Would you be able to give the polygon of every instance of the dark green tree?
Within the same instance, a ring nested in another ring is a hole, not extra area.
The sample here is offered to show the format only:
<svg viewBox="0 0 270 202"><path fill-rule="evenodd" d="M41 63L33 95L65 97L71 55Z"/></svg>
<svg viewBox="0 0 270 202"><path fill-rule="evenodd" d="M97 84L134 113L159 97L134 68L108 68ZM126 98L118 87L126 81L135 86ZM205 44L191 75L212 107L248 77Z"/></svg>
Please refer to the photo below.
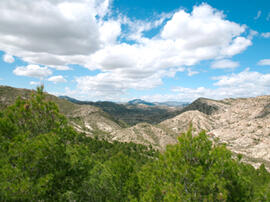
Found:
<svg viewBox="0 0 270 202"><path fill-rule="evenodd" d="M43 91L43 87L39 87L29 100L25 100L18 98L15 104L2 111L0 117L0 200L25 200L58 199L65 195L67 191L74 191L85 169L89 169L91 162L86 154L86 147L78 142L79 135L69 126L65 117L59 113L58 107L53 103L47 100Z"/></svg>
<svg viewBox="0 0 270 202"><path fill-rule="evenodd" d="M59 112L58 108L54 103L47 100L46 95L43 91L43 87L39 87L33 94L30 99L26 99L18 98L15 104L8 107L0 113L0 201L105 201L126 201L129 194L134 193L133 188L133 178L136 179L136 172L141 166L151 160L155 155L155 151L133 143L120 143L118 142L110 143L104 140L94 139L87 137L83 134L79 134L70 127L66 118Z"/></svg>
<svg viewBox="0 0 270 202"><path fill-rule="evenodd" d="M192 136L191 129L186 133L179 137L178 145L168 146L164 154L160 155L159 159L145 166L139 174L139 183L141 188L140 195L140 201L254 201L255 197L266 199L269 195L269 189L266 193L256 189L256 177L252 174L257 172L252 166L241 163L239 158L233 158L232 153L223 146L213 144L207 137L206 133L202 132L196 136ZM263 170L257 175L265 175L269 177L269 174ZM262 187L266 182L260 182Z"/></svg>

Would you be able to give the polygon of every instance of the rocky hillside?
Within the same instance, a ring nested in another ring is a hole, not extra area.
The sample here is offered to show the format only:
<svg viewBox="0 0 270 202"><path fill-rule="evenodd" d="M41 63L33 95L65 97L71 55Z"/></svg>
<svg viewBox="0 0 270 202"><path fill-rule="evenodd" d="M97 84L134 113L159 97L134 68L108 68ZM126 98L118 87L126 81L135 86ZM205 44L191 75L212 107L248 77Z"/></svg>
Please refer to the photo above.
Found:
<svg viewBox="0 0 270 202"><path fill-rule="evenodd" d="M153 124L142 122L128 127L120 121L98 107L90 105L76 104L56 97L48 94L47 97L58 104L62 113L64 113L69 119L71 124L79 131L84 132L88 135L101 137L111 141L132 142L150 145L154 148L163 150L167 144L175 144L178 136L189 128L191 123L195 131L205 130L209 136L218 143L225 143L230 150L237 154L243 154L243 161L249 162L256 167L263 163L270 169L270 96L263 96L252 98L227 99L218 101L209 99L201 98L195 101L191 104L180 111L178 115L172 118L163 121L157 124ZM14 102L16 97L20 96L24 98L30 96L31 90L26 90L0 86L0 107L3 107Z"/></svg>
<svg viewBox="0 0 270 202"><path fill-rule="evenodd" d="M120 123L111 116L97 107L88 105L80 105L72 103L68 101L46 93L46 98L54 102L59 106L60 112L64 114L69 120L72 126L79 131L87 133L89 135L96 136L94 135L104 136L113 131L120 129L123 124ZM0 86L0 109L2 109L9 105L14 103L17 97L20 97L24 99L29 98L34 91L33 90L14 88L6 86Z"/></svg>
<svg viewBox="0 0 270 202"><path fill-rule="evenodd" d="M131 141L143 144L151 144L154 148L163 149L168 144L175 143L179 135L187 130L192 123L193 130L198 132L205 129L209 137L219 143L225 143L230 150L237 154L242 154L244 161L248 162L257 167L263 162L269 170L270 168L270 96L260 96L262 97L251 98L227 99L219 101L201 98L193 102L193 103L182 110L181 114L155 125L141 123L129 128L118 130L112 133L113 139L115 140L128 142Z"/></svg>
<svg viewBox="0 0 270 202"><path fill-rule="evenodd" d="M76 104L64 99L59 98L50 94L46 94L47 99L55 102L59 107L61 113L62 113L69 119L70 123L77 131L85 133L89 136L103 138L111 141L115 140L123 142L131 142L146 144L151 144L154 148L159 149L165 148L166 145L172 143L176 142L176 137L171 138L171 134L158 128L158 126L153 125L145 123L140 123L129 128L127 128L127 124L123 122L116 119L104 111L100 108L89 104ZM34 91L25 89L14 88L5 86L0 86L0 105L1 109L9 105L14 103L17 97L19 96L24 99L29 98ZM144 115L140 113L140 117ZM134 134L133 131L138 131ZM128 115L131 116L132 114Z"/></svg>
<svg viewBox="0 0 270 202"><path fill-rule="evenodd" d="M192 123L195 130L199 130L204 129L213 138L217 140L221 143L225 143L229 149L238 154L242 154L244 161L250 162L256 167L263 163L270 169L270 96L259 96L261 97L251 98L227 99L218 101L200 98L184 109L181 114L171 119L165 121L159 124L179 134L188 128L189 123Z"/></svg>

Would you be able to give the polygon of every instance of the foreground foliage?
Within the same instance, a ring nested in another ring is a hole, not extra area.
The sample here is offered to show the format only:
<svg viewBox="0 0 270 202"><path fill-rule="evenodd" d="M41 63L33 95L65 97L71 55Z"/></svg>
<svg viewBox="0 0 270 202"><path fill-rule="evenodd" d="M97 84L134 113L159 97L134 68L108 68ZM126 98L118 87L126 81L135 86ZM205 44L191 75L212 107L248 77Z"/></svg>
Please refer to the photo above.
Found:
<svg viewBox="0 0 270 202"><path fill-rule="evenodd" d="M270 175L262 165L257 171L251 166L240 162L240 156L236 159L232 158L232 153L223 146L214 146L211 141L207 139L205 132L201 132L198 136L193 137L190 129L186 134L182 134L177 145L168 146L166 152L160 156L158 160L148 164L139 172L139 176L141 189L141 200L144 201L261 201L270 200L270 183Z"/></svg>
<svg viewBox="0 0 270 202"><path fill-rule="evenodd" d="M93 139L77 133L69 126L65 117L60 114L57 107L54 103L46 101L42 87L28 100L17 99L16 103L0 113L0 201L130 201L270 201L270 175L263 166L256 170L251 166L240 162L240 158L233 158L232 153L223 146L213 145L204 132L196 136L191 135L191 129L185 134L181 134L178 145L168 146L163 155L145 146L132 143L122 143L116 142L110 143L104 140Z"/></svg>

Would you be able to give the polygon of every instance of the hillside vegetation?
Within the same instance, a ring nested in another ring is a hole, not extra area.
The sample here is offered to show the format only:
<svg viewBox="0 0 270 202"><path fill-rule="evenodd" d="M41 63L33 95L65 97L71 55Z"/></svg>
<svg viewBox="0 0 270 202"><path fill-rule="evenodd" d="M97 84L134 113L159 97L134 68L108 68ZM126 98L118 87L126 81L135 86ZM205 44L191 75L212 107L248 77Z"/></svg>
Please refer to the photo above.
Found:
<svg viewBox="0 0 270 202"><path fill-rule="evenodd" d="M46 98L41 88L28 99L19 99L12 105L0 112L0 201L131 201L270 201L270 175L266 170L263 165L257 170L250 165L241 162L241 154L236 159L224 145L214 144L209 140L204 131L194 136L191 127L186 133L179 135L177 144L168 146L164 152L160 153L146 146L130 143L109 142L88 137L84 134L76 132L68 123L67 119L60 113L57 106Z"/></svg>
<svg viewBox="0 0 270 202"><path fill-rule="evenodd" d="M108 141L129 142L150 146L161 151L165 150L167 144L176 144L179 134L187 131L191 122L193 125L193 130L198 132L204 129L209 138L221 144L225 143L228 149L232 151L234 155L241 154L243 157L242 161L248 162L258 169L262 162L269 171L270 169L270 112L269 108L270 104L270 96L263 96L252 98L241 98L235 99L215 100L200 98L181 110L177 116L163 121L157 124L153 124L142 122L135 124L137 125L130 126L111 114L119 114L123 106L109 102L102 103L104 110L96 106L85 104L76 104L49 94L45 93L46 99L55 102L59 107L59 111L66 116L70 125L78 132L82 132L91 137L103 138ZM0 106L2 108L15 102L15 97L20 96L28 99L33 91L22 89L18 89L4 86L0 86ZM149 107L142 105L133 105L137 108L145 108L145 113ZM105 108L110 109L107 111L115 111L111 113L104 112ZM135 114L131 114L130 117Z"/></svg>
<svg viewBox="0 0 270 202"><path fill-rule="evenodd" d="M111 132L127 126L127 124L118 121L110 115L99 108L94 106L88 105L79 105L57 97L44 92L45 99L55 102L58 107L60 112L66 116L73 127L78 131L83 131L89 135L94 136L98 134L105 137ZM6 86L0 86L0 109L3 109L8 106L15 103L16 97L20 96L23 99L27 99L31 97L31 94L35 91L26 89L14 88Z"/></svg>
<svg viewBox="0 0 270 202"><path fill-rule="evenodd" d="M113 102L103 101L94 102L86 101L81 101L65 96L60 96L60 98L64 99L76 104L83 105L87 105L94 106L98 107L110 115L116 120L121 123L125 123L129 126L133 126L139 123L144 122L152 124L157 124L167 119L172 118L180 113L183 107L184 106L169 106L159 105L152 103L145 102L141 100L133 100L125 104L118 104Z"/></svg>

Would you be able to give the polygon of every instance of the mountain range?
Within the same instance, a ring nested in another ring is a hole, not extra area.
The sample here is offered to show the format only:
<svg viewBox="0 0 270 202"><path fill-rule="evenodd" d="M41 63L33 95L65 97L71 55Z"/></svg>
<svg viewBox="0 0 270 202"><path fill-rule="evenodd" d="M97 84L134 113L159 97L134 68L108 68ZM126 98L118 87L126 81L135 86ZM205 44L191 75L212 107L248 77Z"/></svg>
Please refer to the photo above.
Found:
<svg viewBox="0 0 270 202"><path fill-rule="evenodd" d="M61 99L67 100L73 103L81 105L89 105L98 107L112 116L120 122L124 123L128 126L132 126L142 122L144 122L152 124L156 124L169 118L171 118L179 114L183 108L187 103L172 102L176 104L174 106L168 105L164 103L153 103L147 102L143 100L137 99L124 103L118 103L106 101L99 101L95 102L87 101L80 101L70 97L66 96L60 96Z"/></svg>
<svg viewBox="0 0 270 202"><path fill-rule="evenodd" d="M187 106L175 108L154 105L138 104L120 104L109 102L86 102L57 97L46 93L47 99L54 101L59 107L61 112L68 117L71 125L77 130L84 133L89 136L107 139L109 141L132 142L149 145L162 151L169 144L173 144L177 142L177 137L188 129L191 123L194 131L205 130L210 138L217 144L226 144L228 149L243 156L243 161L250 163L257 168L261 163L265 164L266 168L270 169L270 96L262 96L251 98L243 98L233 99L215 100L203 98L199 98ZM13 103L18 95L24 98L29 97L33 91L24 89L20 89L4 86L0 86L0 109ZM160 118L151 121L151 116L147 116L148 123L144 118L140 119L128 118L128 116L132 117L136 114L144 117L147 113ZM170 115L170 118L163 118ZM169 113L164 117L164 113Z"/></svg>

